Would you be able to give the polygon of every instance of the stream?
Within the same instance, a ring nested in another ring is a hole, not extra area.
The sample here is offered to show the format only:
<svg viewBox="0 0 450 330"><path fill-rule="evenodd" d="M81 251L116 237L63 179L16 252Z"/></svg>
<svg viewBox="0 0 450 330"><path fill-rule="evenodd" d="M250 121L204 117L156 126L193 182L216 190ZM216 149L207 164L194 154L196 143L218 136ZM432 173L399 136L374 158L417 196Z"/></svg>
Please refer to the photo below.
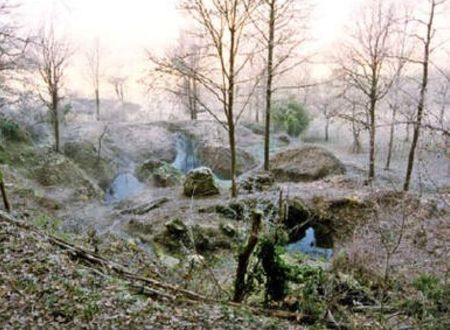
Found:
<svg viewBox="0 0 450 330"><path fill-rule="evenodd" d="M108 204L115 204L141 191L145 188L145 184L141 182L135 177L134 172L135 166L137 165L130 161L126 167L126 170L122 170L115 178L106 192L105 201ZM195 168L202 166L196 156L197 143L192 138L182 133L178 133L176 136L176 157L174 161L171 165L184 173L186 173Z"/></svg>

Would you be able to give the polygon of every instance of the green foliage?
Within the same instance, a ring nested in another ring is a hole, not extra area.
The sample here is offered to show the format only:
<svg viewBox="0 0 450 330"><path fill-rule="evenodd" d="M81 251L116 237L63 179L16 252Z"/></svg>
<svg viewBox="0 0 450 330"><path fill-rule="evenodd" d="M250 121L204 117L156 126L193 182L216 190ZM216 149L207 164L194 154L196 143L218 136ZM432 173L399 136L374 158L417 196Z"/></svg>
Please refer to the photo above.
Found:
<svg viewBox="0 0 450 330"><path fill-rule="evenodd" d="M428 329L450 329L450 320L447 315L450 315L450 284L444 284L437 278L431 275L422 275L413 282L414 286L421 294L413 299L408 299L403 305L404 310L409 314L417 318L421 323L421 328Z"/></svg>
<svg viewBox="0 0 450 330"><path fill-rule="evenodd" d="M272 111L272 116L274 124L277 129L281 129L286 131L290 136L296 137L306 130L310 122L310 118L308 114L303 105L294 99L289 97L289 99L276 102Z"/></svg>
<svg viewBox="0 0 450 330"><path fill-rule="evenodd" d="M261 261L266 277L266 293L265 291L266 301L270 299L276 301L280 301L284 299L288 292L288 281L290 277L290 268L280 256L285 252L283 245L276 243L274 239L270 237L264 237L261 241L259 248L258 255Z"/></svg>
<svg viewBox="0 0 450 330"><path fill-rule="evenodd" d="M60 220L56 219L52 219L45 215L42 214L38 216L33 220L33 225L40 229L47 231L53 234L57 233L59 231L60 225Z"/></svg>
<svg viewBox="0 0 450 330"><path fill-rule="evenodd" d="M300 303L300 308L304 314L309 316L313 320L317 320L323 315L327 308L326 302L324 300L322 289L326 281L326 275L322 268L318 267L314 267L307 265L303 265L295 268L295 274L293 278L294 282L301 284Z"/></svg>
<svg viewBox="0 0 450 330"><path fill-rule="evenodd" d="M28 139L26 132L22 129L18 123L10 119L4 117L0 117L0 133L3 138L8 141L11 141L26 142Z"/></svg>

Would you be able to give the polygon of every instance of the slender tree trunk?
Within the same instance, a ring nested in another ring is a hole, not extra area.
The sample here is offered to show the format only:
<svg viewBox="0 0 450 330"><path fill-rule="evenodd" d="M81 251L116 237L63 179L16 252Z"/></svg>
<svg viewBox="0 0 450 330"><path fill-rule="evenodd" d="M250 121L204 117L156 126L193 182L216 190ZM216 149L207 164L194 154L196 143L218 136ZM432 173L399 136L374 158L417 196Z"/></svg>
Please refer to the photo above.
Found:
<svg viewBox="0 0 450 330"><path fill-rule="evenodd" d="M369 152L369 172L368 179L369 181L373 181L375 177L375 157L376 149L375 151L376 137L376 121L375 117L376 105L376 101L375 97L372 97L369 116L370 116L370 125L369 132L370 138L369 145L370 143Z"/></svg>
<svg viewBox="0 0 450 330"><path fill-rule="evenodd" d="M55 144L54 148L56 153L60 153L60 121L58 108L59 108L58 86L56 85L54 86L53 87L53 91L51 97L51 107L50 111L52 115L53 119L53 124L54 134Z"/></svg>
<svg viewBox="0 0 450 330"><path fill-rule="evenodd" d="M325 142L328 142L329 140L329 120L327 117L325 125Z"/></svg>
<svg viewBox="0 0 450 330"><path fill-rule="evenodd" d="M192 120L195 121L198 119L198 91L197 82L194 78L193 81L193 101L192 116Z"/></svg>
<svg viewBox="0 0 450 330"><path fill-rule="evenodd" d="M388 152L387 159L386 163L385 170L389 170L390 168L391 161L393 148L395 132L395 123L397 110L397 106L394 106L392 110L392 116L390 128L390 134L388 148Z"/></svg>
<svg viewBox="0 0 450 330"><path fill-rule="evenodd" d="M100 119L100 101L99 90L97 87L95 90L95 94L96 110L96 118L98 122Z"/></svg>
<svg viewBox="0 0 450 330"><path fill-rule="evenodd" d="M269 29L268 51L267 66L267 79L266 92L265 127L264 150L264 170L269 172L270 168L270 161L269 157L270 151L270 136L271 114L272 90L273 74L273 65L274 49L275 45L274 41L275 37L275 6L276 0L271 0L269 4L270 6Z"/></svg>
<svg viewBox="0 0 450 330"><path fill-rule="evenodd" d="M237 190L236 173L236 145L234 113L235 84L235 68L236 32L233 27L230 30L230 41L229 64L228 87L228 109L227 113L228 125L231 159L231 179L232 177L231 196L236 198L238 194Z"/></svg>
<svg viewBox="0 0 450 330"><path fill-rule="evenodd" d="M5 209L7 212L11 212L11 206L8 199L4 182L3 178L3 174L4 173L0 172L0 189L2 196L3 202Z"/></svg>
<svg viewBox="0 0 450 330"><path fill-rule="evenodd" d="M235 285L234 295L233 302L241 302L244 298L246 286L246 278L249 261L252 254L257 244L258 240L259 233L261 229L262 221L262 214L258 212L254 212L252 220L252 226L250 234L247 243L245 247L238 257L238 264L236 272Z"/></svg>
<svg viewBox="0 0 450 330"><path fill-rule="evenodd" d="M408 122L405 127L406 129L406 133L405 142L409 142L410 140L410 125Z"/></svg>
<svg viewBox="0 0 450 330"><path fill-rule="evenodd" d="M230 146L231 162L230 167L231 165L231 180L232 178L231 195L233 197L237 197L238 194L237 189L236 165L236 147L235 132L235 128L234 123L228 123L229 136Z"/></svg>
<svg viewBox="0 0 450 330"><path fill-rule="evenodd" d="M403 187L403 191L408 191L410 187L411 179L413 171L416 151L420 136L422 123L424 112L428 83L430 48L433 35L433 24L436 4L435 0L432 0L429 21L427 25L427 36L425 42L424 53L422 82L421 86L420 95L419 101L417 109L416 121L414 125L413 137L409 154L406 175Z"/></svg>

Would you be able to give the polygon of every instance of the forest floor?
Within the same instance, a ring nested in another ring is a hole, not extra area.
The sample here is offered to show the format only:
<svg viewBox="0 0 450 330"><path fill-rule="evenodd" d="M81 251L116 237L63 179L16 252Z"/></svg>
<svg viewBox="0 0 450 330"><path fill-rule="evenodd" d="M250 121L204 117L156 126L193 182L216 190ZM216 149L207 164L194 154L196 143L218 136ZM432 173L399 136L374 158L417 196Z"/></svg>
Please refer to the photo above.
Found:
<svg viewBox="0 0 450 330"><path fill-rule="evenodd" d="M275 317L263 307L262 287L247 303L252 306L232 306L226 302L231 294L236 265L236 245L205 251L204 265L198 269L191 268L191 262L198 253L195 249L173 253L155 251L149 242L166 228L168 221L179 219L190 228L199 227L207 233L215 234L228 224L237 231L242 242L249 225L246 221L231 219L216 210L229 211L229 205L260 201L256 206L277 205L280 188L291 201L298 199L326 219L334 219L330 226L342 227L346 231L334 237L334 256L332 260L319 263L326 273L326 281L315 289L312 302L305 298L304 284L290 286L294 300L311 304L302 308L317 309L315 329L330 327L348 329L406 328L417 329L445 329L450 323L447 313L450 302L450 240L450 194L448 178L443 173L442 158L428 159L434 167L419 163L440 180L437 188L431 179L421 186L420 176L415 177L417 186L426 188L389 202L390 195L397 196L402 176L400 162L394 158L393 171L380 172L380 177L372 187L365 184L366 154L351 155L345 148L321 144L337 154L349 169L347 174L309 183L284 183L265 193L244 194L236 200L228 198L228 187L222 187L220 196L195 200L182 196L181 187L169 188L146 187L122 202L108 205L77 166L64 158L55 158L65 164L60 176L48 177L54 184L44 185L37 181L35 170L48 155L43 149L25 145L16 145L10 150L0 150L8 190L15 210L12 214L32 227L26 228L0 218L0 326L4 328L66 328L231 329L302 329L304 325L303 314ZM172 128L157 124L155 131L149 133L146 125L121 125L110 138L106 156L113 157L127 150L123 162L143 160L148 156L142 152L150 138L158 155L171 159L176 151L169 139ZM51 234L124 267L130 272L183 289L188 289L218 300L213 303L200 299L189 301L173 292L147 292L140 281L134 281L102 265L88 261L52 243L47 236ZM165 204L141 215L122 212L166 197ZM368 212L362 210L331 208L333 204L365 205L378 199L382 201ZM285 256L290 262L305 268L314 263L302 257ZM71 134L96 139L98 126ZM250 149L261 139L245 131L248 141L243 147ZM211 129L212 139L226 143L226 137ZM202 125L197 134L208 131L208 125ZM126 148L136 140L135 150ZM338 320L330 320L330 311ZM297 140L291 146L301 145Z"/></svg>

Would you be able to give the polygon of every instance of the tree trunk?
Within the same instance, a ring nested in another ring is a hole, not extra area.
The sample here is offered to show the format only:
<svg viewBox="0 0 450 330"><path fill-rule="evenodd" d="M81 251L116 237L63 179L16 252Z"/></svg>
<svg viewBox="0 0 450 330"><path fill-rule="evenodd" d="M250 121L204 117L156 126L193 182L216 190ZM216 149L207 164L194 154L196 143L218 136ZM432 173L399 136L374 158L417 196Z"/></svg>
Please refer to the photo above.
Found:
<svg viewBox="0 0 450 330"><path fill-rule="evenodd" d="M234 109L235 87L235 75L236 37L236 33L234 25L230 29L230 39L229 62L228 86L227 95L228 93L227 112L228 128L229 136L231 159L231 176L232 180L231 191L231 195L233 198L238 196L237 188L236 175L236 145L235 128ZM237 19L235 16L233 19Z"/></svg>
<svg viewBox="0 0 450 330"><path fill-rule="evenodd" d="M369 181L373 181L375 177L375 157L376 149L375 151L376 135L376 121L375 123L376 100L374 96L372 96L372 97L369 116L370 114L370 125L369 132L370 138L369 145L370 143L369 152L369 172L368 179Z"/></svg>
<svg viewBox="0 0 450 330"><path fill-rule="evenodd" d="M395 132L395 123L397 110L397 106L394 106L392 110L392 117L390 129L390 133L388 149L387 161L386 162L385 170L389 170L390 168L391 161L393 148Z"/></svg>
<svg viewBox="0 0 450 330"><path fill-rule="evenodd" d="M230 166L231 172L232 185L231 186L231 196L236 198L238 194L237 189L236 167L237 162L236 159L237 158L236 151L235 130L234 122L232 123L229 122L228 124L229 138L230 146L231 162Z"/></svg>
<svg viewBox="0 0 450 330"><path fill-rule="evenodd" d="M357 127L355 122L353 120L352 125L352 134L353 136L352 153L359 154L362 150L360 139L359 140L360 135L360 131Z"/></svg>
<svg viewBox="0 0 450 330"><path fill-rule="evenodd" d="M192 94L193 92L192 99L193 97L192 103L192 107L191 111L192 111L191 119L195 122L198 118L198 90L197 83L195 79L193 79Z"/></svg>
<svg viewBox="0 0 450 330"><path fill-rule="evenodd" d="M55 147L55 152L58 153L60 152L60 123L59 119L58 106L54 104L52 112L53 114L53 123L55 144L54 149Z"/></svg>
<svg viewBox="0 0 450 330"><path fill-rule="evenodd" d="M329 140L329 119L326 119L325 128L325 142L328 142Z"/></svg>
<svg viewBox="0 0 450 330"><path fill-rule="evenodd" d="M408 122L405 127L406 129L406 133L405 142L409 142L410 140L410 125Z"/></svg>
<svg viewBox="0 0 450 330"><path fill-rule="evenodd" d="M270 168L270 160L269 156L270 152L270 135L271 113L272 92L273 72L273 65L274 49L275 45L274 41L275 37L275 4L276 0L271 0L269 3L270 7L269 28L268 52L267 73L266 97L265 122L264 152L264 170L269 172Z"/></svg>
<svg viewBox="0 0 450 330"><path fill-rule="evenodd" d="M8 199L6 191L3 176L3 174L0 170L0 189L2 196L4 206L6 211L9 212L11 211L11 206Z"/></svg>
<svg viewBox="0 0 450 330"><path fill-rule="evenodd" d="M430 48L433 35L433 26L434 16L436 4L435 0L431 1L431 10L428 24L427 25L427 36L425 42L424 53L422 82L421 86L420 95L419 101L417 109L416 121L414 125L413 136L412 142L409 154L406 175L403 187L403 191L408 191L410 187L411 179L414 166L415 159L415 155L420 136L422 120L423 119L428 83L429 66Z"/></svg>
<svg viewBox="0 0 450 330"><path fill-rule="evenodd" d="M258 240L259 233L261 229L262 221L262 213L258 212L254 212L252 220L252 226L248 241L245 247L238 257L238 264L236 272L235 284L235 288L233 302L240 302L244 299L246 286L246 278L249 261L252 254L257 244Z"/></svg>
<svg viewBox="0 0 450 330"><path fill-rule="evenodd" d="M95 90L96 112L96 118L98 122L100 119L100 101L99 90L97 87Z"/></svg>

